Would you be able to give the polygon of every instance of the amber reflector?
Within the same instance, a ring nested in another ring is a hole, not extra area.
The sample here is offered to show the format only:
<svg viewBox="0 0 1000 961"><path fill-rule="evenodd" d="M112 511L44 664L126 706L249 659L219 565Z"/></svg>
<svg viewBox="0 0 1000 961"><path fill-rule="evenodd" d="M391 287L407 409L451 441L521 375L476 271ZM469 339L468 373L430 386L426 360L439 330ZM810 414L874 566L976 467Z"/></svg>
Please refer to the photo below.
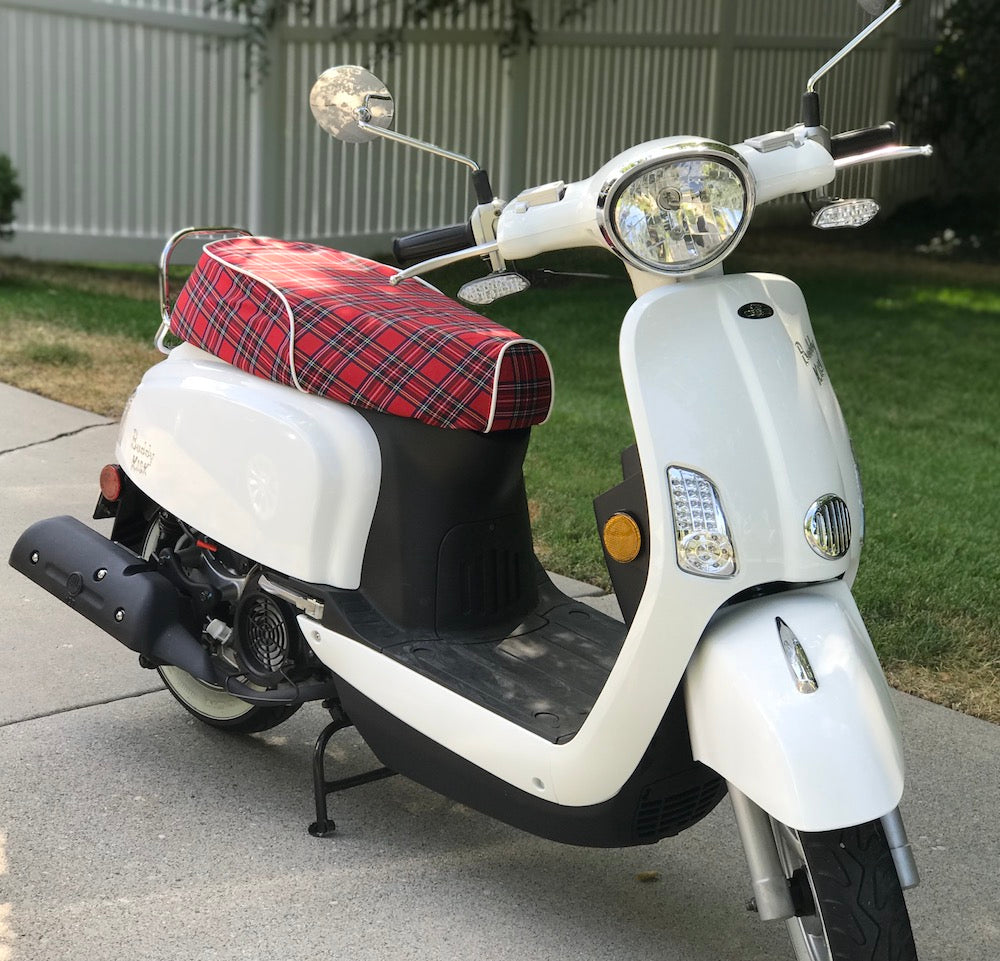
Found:
<svg viewBox="0 0 1000 961"><path fill-rule="evenodd" d="M603 533L603 542L608 555L618 563L628 563L634 560L639 554L642 544L639 526L632 516L626 513L619 512L611 516L604 526Z"/></svg>

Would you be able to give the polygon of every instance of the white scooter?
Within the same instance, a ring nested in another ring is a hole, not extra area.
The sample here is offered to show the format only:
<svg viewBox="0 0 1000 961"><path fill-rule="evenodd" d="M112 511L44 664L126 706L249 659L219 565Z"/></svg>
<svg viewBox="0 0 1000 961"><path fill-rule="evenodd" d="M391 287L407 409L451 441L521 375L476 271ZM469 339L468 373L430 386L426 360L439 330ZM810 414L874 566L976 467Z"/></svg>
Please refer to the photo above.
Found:
<svg viewBox="0 0 1000 961"><path fill-rule="evenodd" d="M729 794L747 856L755 909L762 919L785 919L798 959L914 959L915 951L902 889L918 883L898 808L904 784L900 737L886 682L851 593L862 541L863 498L847 432L798 287L778 275L722 275L721 263L742 238L756 204L825 187L840 167L930 152L896 145L891 124L831 138L820 119L816 80L902 5L896 2L811 79L801 124L732 145L676 136L633 146L582 182L545 184L501 204L474 162L389 130L393 103L384 85L361 67L332 68L313 87L311 107L322 126L345 141L385 137L469 164L479 201L469 223L403 238L395 246L404 271L324 248L235 234L209 243L174 305L166 282L176 234L162 259L163 328L184 340L144 376L123 415L114 464L104 468L96 517L115 518L110 540L69 516L40 521L21 536L10 563L137 653L193 715L214 726L248 733L274 726L308 700L323 700L335 719L317 740L315 834L330 833L326 794L394 771L539 836L579 845L622 846L657 842L696 823ZM459 295L481 304L528 286L510 261L583 245L608 249L624 261L638 297L622 322L619 356L636 442L622 457L623 481L594 504L624 625L560 594L534 559L522 469L531 426L546 419L552 400L551 370L543 348L441 296L414 275L463 258L485 258L493 270ZM328 783L322 758L330 735L354 724L386 769ZM878 209L872 201L822 199L815 207L816 226L860 226Z"/></svg>

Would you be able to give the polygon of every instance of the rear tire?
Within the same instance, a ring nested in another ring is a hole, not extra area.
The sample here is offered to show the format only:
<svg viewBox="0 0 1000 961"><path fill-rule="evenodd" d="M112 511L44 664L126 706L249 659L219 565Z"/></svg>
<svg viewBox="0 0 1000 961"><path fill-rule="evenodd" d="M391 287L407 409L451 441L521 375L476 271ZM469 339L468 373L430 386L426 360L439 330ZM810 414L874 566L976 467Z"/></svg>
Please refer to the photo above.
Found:
<svg viewBox="0 0 1000 961"><path fill-rule="evenodd" d="M190 714L206 725L237 734L259 733L277 726L292 716L301 705L281 705L265 706L251 704L231 694L219 686L210 684L173 665L162 665L157 668L161 678L172 695ZM162 514L158 513L134 544L125 542L127 546L146 559L152 557L164 546L169 546ZM254 686L250 681L243 677L244 682Z"/></svg>
<svg viewBox="0 0 1000 961"><path fill-rule="evenodd" d="M175 666L163 665L157 670L171 694L187 711L204 724L232 733L245 734L262 732L283 723L298 710L298 706L264 706L251 704L229 693L222 688L205 682Z"/></svg>
<svg viewBox="0 0 1000 961"><path fill-rule="evenodd" d="M786 924L798 961L917 961L909 917L894 863L881 824L877 821L828 832L798 832L772 819L772 826L783 866L792 886L793 898L800 916L789 919Z"/></svg>

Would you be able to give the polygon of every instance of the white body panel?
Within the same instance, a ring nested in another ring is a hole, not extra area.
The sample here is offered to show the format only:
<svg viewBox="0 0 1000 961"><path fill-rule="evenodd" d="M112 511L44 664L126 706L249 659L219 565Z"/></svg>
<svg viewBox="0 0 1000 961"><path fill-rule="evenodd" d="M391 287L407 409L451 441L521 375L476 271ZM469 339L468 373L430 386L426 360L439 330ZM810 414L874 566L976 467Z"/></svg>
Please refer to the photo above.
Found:
<svg viewBox="0 0 1000 961"><path fill-rule="evenodd" d="M902 796L904 772L897 720L882 669L848 588L841 581L734 606L719 613L695 653L688 670L685 689L693 756L722 775L773 817L798 830L826 831L879 818L894 809ZM778 616L794 631L811 665L818 685L813 693L799 693L785 657L776 626Z"/></svg>
<svg viewBox="0 0 1000 961"><path fill-rule="evenodd" d="M812 500L826 493L839 493L857 515L861 507L849 443L838 406L815 351L804 347L812 333L799 290L788 281L777 277L742 276L706 279L654 290L639 300L626 317L620 338L623 372L646 482L651 553L647 588L611 676L579 733L568 744L552 744L354 641L301 618L301 623L318 656L346 681L418 731L516 787L564 805L593 805L614 796L637 766L711 618L727 599L753 585L777 581L808 582L852 574L859 548L837 562L819 558L807 545L801 527ZM738 570L733 579L708 579L681 572L676 564L665 470L674 463L705 471L719 487L736 546ZM744 320L736 309L751 300L773 304L776 315L765 320ZM714 396L704 409L694 409L710 392ZM795 343L811 356L806 364Z"/></svg>
<svg viewBox="0 0 1000 961"><path fill-rule="evenodd" d="M200 531L232 549L274 569L306 581L355 590L359 586L362 561L380 485L381 461L376 435L356 410L243 372L208 353L184 343L146 373L123 415L117 446L117 459L131 479L151 498Z"/></svg>
<svg viewBox="0 0 1000 961"><path fill-rule="evenodd" d="M708 476L718 489L736 550L737 574L727 582L707 582L719 603L751 586L781 581L804 583L854 575L860 555L861 493L847 429L816 343L801 290L790 281L779 276L750 274L701 278L654 289L640 298L625 317L621 338L622 371L644 474L652 532L673 530L665 473L669 466L689 467ZM815 499L832 492L846 500L855 526L854 544L846 557L835 562L815 554L802 534L806 514ZM699 578L677 571L672 542L655 538L651 566L664 563L658 592L666 591L677 608L700 589ZM774 309L772 317L745 320L737 311L747 303L762 303Z"/></svg>

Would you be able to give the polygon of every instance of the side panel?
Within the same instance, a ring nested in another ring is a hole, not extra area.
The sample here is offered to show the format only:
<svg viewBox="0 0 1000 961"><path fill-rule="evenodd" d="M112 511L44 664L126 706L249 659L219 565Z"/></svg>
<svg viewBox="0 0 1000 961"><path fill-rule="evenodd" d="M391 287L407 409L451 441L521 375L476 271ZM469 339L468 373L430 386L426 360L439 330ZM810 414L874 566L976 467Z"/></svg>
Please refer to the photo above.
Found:
<svg viewBox="0 0 1000 961"><path fill-rule="evenodd" d="M379 490L381 465L377 439L363 417L352 408L249 375L190 345L182 345L147 372L123 414L116 455L128 475L151 498L209 536L259 562L301 580L354 590L359 586L363 556Z"/></svg>
<svg viewBox="0 0 1000 961"><path fill-rule="evenodd" d="M773 817L801 831L827 831L879 818L897 806L903 791L903 759L896 716L878 660L848 588L840 582L777 595L725 609L714 619L692 659L686 678L686 698L694 757L730 781ZM775 625L778 617L794 632L811 665L817 686L812 693L799 692Z"/></svg>

